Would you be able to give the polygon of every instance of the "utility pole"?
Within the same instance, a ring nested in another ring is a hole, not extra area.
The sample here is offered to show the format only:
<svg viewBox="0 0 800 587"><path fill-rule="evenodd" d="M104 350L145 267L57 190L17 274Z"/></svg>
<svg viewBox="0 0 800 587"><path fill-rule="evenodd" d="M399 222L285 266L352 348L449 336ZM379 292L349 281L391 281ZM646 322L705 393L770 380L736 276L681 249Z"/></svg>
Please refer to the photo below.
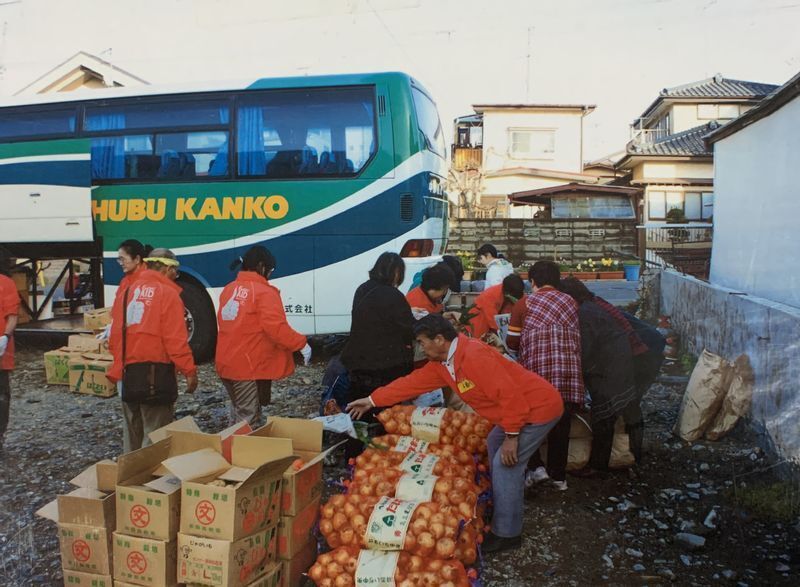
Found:
<svg viewBox="0 0 800 587"><path fill-rule="evenodd" d="M527 43L526 66L526 102L530 102L531 99L530 94L531 60L532 52L532 42L533 34L535 27L531 26L527 28Z"/></svg>

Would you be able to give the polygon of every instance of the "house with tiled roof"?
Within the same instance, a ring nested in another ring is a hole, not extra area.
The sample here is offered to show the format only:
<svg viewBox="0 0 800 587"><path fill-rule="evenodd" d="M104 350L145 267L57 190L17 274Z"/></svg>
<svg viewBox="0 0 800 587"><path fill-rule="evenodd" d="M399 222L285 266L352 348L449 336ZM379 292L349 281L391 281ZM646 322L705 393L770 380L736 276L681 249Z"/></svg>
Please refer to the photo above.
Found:
<svg viewBox="0 0 800 587"><path fill-rule="evenodd" d="M661 90L658 96L631 125L631 140L627 143L623 157L617 162L616 167L627 179L627 184L643 189L641 220L650 226L664 224L668 219L710 225L713 217L713 153L702 138L722 125L737 118L755 106L779 86L757 82L729 79L719 74L711 78Z"/></svg>

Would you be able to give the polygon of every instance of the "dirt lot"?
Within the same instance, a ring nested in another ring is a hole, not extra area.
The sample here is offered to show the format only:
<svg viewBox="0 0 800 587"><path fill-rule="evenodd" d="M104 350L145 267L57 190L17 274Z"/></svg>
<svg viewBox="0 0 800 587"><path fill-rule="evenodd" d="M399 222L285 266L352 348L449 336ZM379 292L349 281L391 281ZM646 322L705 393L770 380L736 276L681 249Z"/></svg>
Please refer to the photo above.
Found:
<svg viewBox="0 0 800 587"><path fill-rule="evenodd" d="M768 461L742 426L722 442L686 445L670 434L684 386L656 384L644 400L648 429L646 443L647 461L636 476L623 472L602 480L570 479L567 493L541 487L529 496L526 507L524 548L484 559L482 574L484 586L572 585L652 585L673 583L677 585L800 585L800 520L797 516L800 493L797 484L776 485ZM69 489L68 480L92 462L117 455L121 449L119 399L104 400L68 393L65 388L45 385L40 349L24 349L18 353L18 367L12 377L13 398L11 424L0 461L0 586L62 584L56 532L53 524L34 517L33 512L56 495ZM307 367L299 367L295 375L274 386L272 414L306 418L317 410L322 363ZM192 414L206 431L215 431L227 424L226 398L210 365L202 366L198 394L179 398L178 416ZM680 532L703 537L704 546L691 546L681 542ZM327 478L333 482L341 473L341 467L328 467Z"/></svg>

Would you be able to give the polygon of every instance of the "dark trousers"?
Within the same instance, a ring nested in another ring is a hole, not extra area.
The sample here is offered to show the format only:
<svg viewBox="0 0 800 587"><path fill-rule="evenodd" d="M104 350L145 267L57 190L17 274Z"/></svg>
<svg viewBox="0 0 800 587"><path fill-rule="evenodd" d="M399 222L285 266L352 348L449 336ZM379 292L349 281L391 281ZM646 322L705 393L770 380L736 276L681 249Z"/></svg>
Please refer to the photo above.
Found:
<svg viewBox="0 0 800 587"><path fill-rule="evenodd" d="M350 386L348 397L349 402L369 396L374 390L410 373L411 365L399 365L379 370L353 370L349 372ZM345 460L358 456L364 449L364 445L360 440L349 438L345 445ZM376 419L377 410L372 410L363 416L360 420L375 426L377 435L384 434L383 428Z"/></svg>
<svg viewBox="0 0 800 587"><path fill-rule="evenodd" d="M592 431L591 454L589 462L589 467L601 471L608 471L610 458L612 451L616 416L597 421L592 420Z"/></svg>
<svg viewBox="0 0 800 587"><path fill-rule="evenodd" d="M549 477L556 481L564 481L566 478L566 468L569 450L569 439L571 423L572 410L565 405L565 409L561 418L550 431L547 437L547 469ZM544 466L539 451L536 451L529 461L528 468L533 470L540 466Z"/></svg>
<svg viewBox="0 0 800 587"><path fill-rule="evenodd" d="M626 406L622 413L629 439L630 449L638 465L641 463L644 432L644 424L641 403L643 397L657 378L664 358L662 353L648 352L634 358L634 376L637 394L636 399Z"/></svg>
<svg viewBox="0 0 800 587"><path fill-rule="evenodd" d="M0 441L7 430L9 419L11 398L10 385L10 370L0 370Z"/></svg>

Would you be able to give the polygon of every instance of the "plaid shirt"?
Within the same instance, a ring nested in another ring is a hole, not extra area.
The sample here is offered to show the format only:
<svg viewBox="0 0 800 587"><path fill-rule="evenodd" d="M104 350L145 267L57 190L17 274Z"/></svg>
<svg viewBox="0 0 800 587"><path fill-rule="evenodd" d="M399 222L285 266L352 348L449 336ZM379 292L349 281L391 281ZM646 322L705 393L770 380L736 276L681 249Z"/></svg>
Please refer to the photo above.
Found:
<svg viewBox="0 0 800 587"><path fill-rule="evenodd" d="M544 288L526 298L527 311L522 324L519 359L522 365L543 377L559 390L565 403L583 405L585 401L585 391L581 368L581 345L577 303L568 295L551 288Z"/></svg>

